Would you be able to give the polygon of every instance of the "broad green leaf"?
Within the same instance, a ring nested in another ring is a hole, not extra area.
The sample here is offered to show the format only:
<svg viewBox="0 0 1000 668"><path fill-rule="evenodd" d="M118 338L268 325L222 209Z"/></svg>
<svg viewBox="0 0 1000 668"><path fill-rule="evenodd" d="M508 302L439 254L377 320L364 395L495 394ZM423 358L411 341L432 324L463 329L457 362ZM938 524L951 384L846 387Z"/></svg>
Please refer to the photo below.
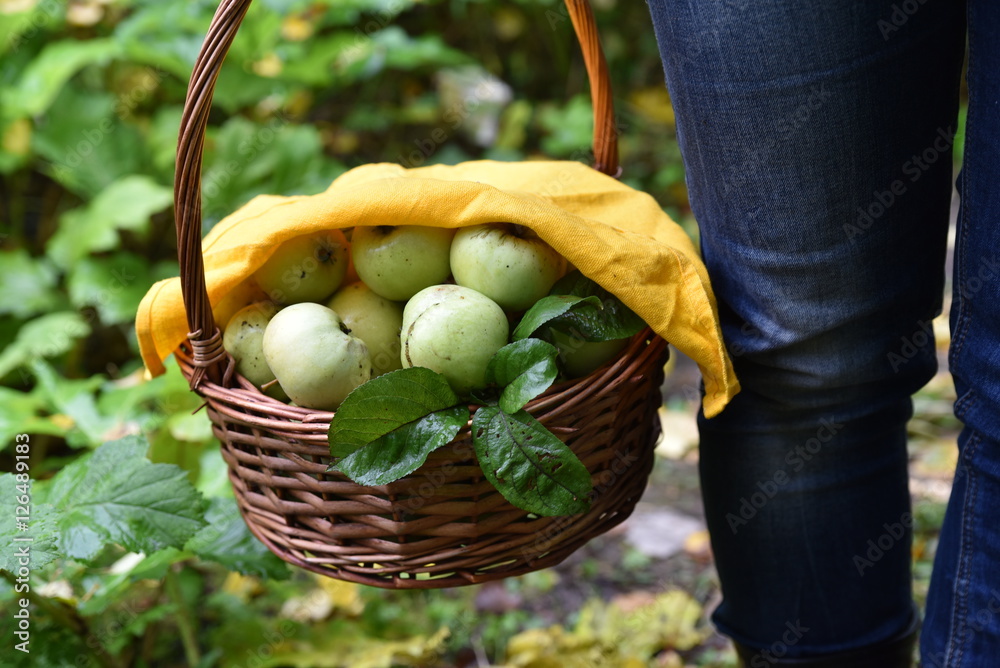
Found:
<svg viewBox="0 0 1000 668"><path fill-rule="evenodd" d="M547 133L542 140L541 146L544 153L554 157L571 157L577 155L581 150L591 147L593 127L593 113L589 95L576 95L562 106L548 105L542 107L539 114L539 123Z"/></svg>
<svg viewBox="0 0 1000 668"><path fill-rule="evenodd" d="M52 43L31 61L12 90L5 91L3 106L4 115L11 117L39 115L49 108L66 82L77 72L88 65L105 63L121 53L118 44L112 39L90 39L85 41L63 40Z"/></svg>
<svg viewBox="0 0 1000 668"><path fill-rule="evenodd" d="M127 57L132 61L154 66L174 75L178 80L187 81L216 4L200 2L149 2L137 7L116 27L115 37L122 45Z"/></svg>
<svg viewBox="0 0 1000 668"><path fill-rule="evenodd" d="M408 423L413 422L433 412L457 405L460 401L445 378L436 372L420 367L412 367L391 372L370 380L351 392L335 413L329 431L332 456L342 457Z"/></svg>
<svg viewBox="0 0 1000 668"><path fill-rule="evenodd" d="M216 443L182 441L175 438L168 428L156 430L149 435L150 447L147 456L151 462L156 463L171 464L177 466L186 472L192 484L196 484L200 475L200 460L203 453L210 448L218 448Z"/></svg>
<svg viewBox="0 0 1000 668"><path fill-rule="evenodd" d="M64 88L46 114L35 119L31 146L40 159L39 167L42 172L86 200L91 200L120 180L146 171L148 158L145 153L143 139L135 121L122 119L121 99L109 93L78 88L72 82ZM87 243L87 238L81 238L80 243Z"/></svg>
<svg viewBox="0 0 1000 668"><path fill-rule="evenodd" d="M290 58L283 64L282 79L309 86L319 87L331 84L331 75L338 60L356 50L361 42L356 33L336 32L321 40L309 40L301 45L301 50L294 58ZM336 84L343 85L340 80Z"/></svg>
<svg viewBox="0 0 1000 668"><path fill-rule="evenodd" d="M90 306L96 308L104 325L127 323L134 320L139 303L148 289L157 281L177 274L176 263L166 262L151 266L147 260L131 253L120 252L106 257L82 257L71 269L68 280L68 289L73 305L79 308Z"/></svg>
<svg viewBox="0 0 1000 668"><path fill-rule="evenodd" d="M155 378L138 382L134 378L123 379L123 382L110 383L106 385L97 400L98 410L103 415L115 418L117 422L136 422L143 432L158 430L166 425L172 415L177 414L190 415L197 409L202 400L197 394L191 392L188 383L177 365L167 362L166 373Z"/></svg>
<svg viewBox="0 0 1000 668"><path fill-rule="evenodd" d="M550 321L549 325L553 328L573 335L587 341L606 341L631 337L646 328L645 322L614 295L592 280L584 276L578 269L561 278L550 290L550 294L573 295L584 297L595 297L600 300L602 307L587 305L569 311Z"/></svg>
<svg viewBox="0 0 1000 668"><path fill-rule="evenodd" d="M86 644L88 639L99 637L93 634L82 633L72 628L51 623L36 626L37 620L33 614L30 653L10 650L4 653L4 668L74 668L78 666L97 666L96 661L91 659L94 650ZM17 620L11 615L5 615L6 619L0 622L0 634L13 639Z"/></svg>
<svg viewBox="0 0 1000 668"><path fill-rule="evenodd" d="M202 559L219 563L228 569L247 575L279 579L287 577L289 573L287 566L262 543L251 534L240 514L234 498L213 498L205 514L207 525L196 533L185 545L185 550L194 553Z"/></svg>
<svg viewBox="0 0 1000 668"><path fill-rule="evenodd" d="M304 0L261 0L261 5L283 16L315 6L322 6L324 10L321 16L309 17L319 25L355 26L365 13L377 14L380 23L387 23L403 12L417 4L422 0L320 0L316 1Z"/></svg>
<svg viewBox="0 0 1000 668"><path fill-rule="evenodd" d="M102 445L91 454L80 457L57 474L40 500L59 509L60 551L67 557L84 561L93 559L106 543L117 543L129 550L148 554L169 547L181 548L194 534L205 526L203 515L204 500L188 480L186 472L173 465L152 463L145 457L149 445L139 437L128 437Z"/></svg>
<svg viewBox="0 0 1000 668"><path fill-rule="evenodd" d="M173 603L150 606L137 612L134 611L124 618L124 623L119 627L113 627L117 633L107 635L105 639L105 646L109 654L120 656L124 650L135 643L137 639L143 639L147 634L147 628L163 620L171 620L167 623L176 623L176 619L179 613L178 604ZM181 575L193 573L194 571L181 571Z"/></svg>
<svg viewBox="0 0 1000 668"><path fill-rule="evenodd" d="M323 141L316 127L309 125L296 125L279 116L262 123L255 123L241 117L235 117L226 122L218 131L211 134L213 149L206 155L203 182L205 205L204 217L206 229L255 196L263 193L289 195L312 194L324 190L336 175L344 171L343 166L324 157L322 150Z"/></svg>
<svg viewBox="0 0 1000 668"><path fill-rule="evenodd" d="M468 64L473 61L468 55L460 50L449 47L439 35L429 35L409 36L399 25L388 25L371 36L371 41L377 52L384 54L385 67L407 71L430 67L454 66Z"/></svg>
<svg viewBox="0 0 1000 668"><path fill-rule="evenodd" d="M196 488L207 498L234 498L234 492L228 476L228 465L222 456L218 447L205 449L201 454L198 467L199 477L196 483Z"/></svg>
<svg viewBox="0 0 1000 668"><path fill-rule="evenodd" d="M523 510L543 516L569 515L585 512L589 507L589 494L592 489L591 477L585 466L570 449L529 414L523 410L509 416L497 407L485 406L478 409L473 419L473 442L480 465L486 477L509 502Z"/></svg>
<svg viewBox="0 0 1000 668"><path fill-rule="evenodd" d="M146 136L150 160L159 181L165 183L171 181L174 173L178 135L183 109L180 105L159 107L154 113L150 121Z"/></svg>
<svg viewBox="0 0 1000 668"><path fill-rule="evenodd" d="M364 485L381 485L390 483L414 471L421 466L432 451L450 442L469 419L468 406L461 405L439 410L403 425L360 448L334 465L335 470L341 471L355 482Z"/></svg>
<svg viewBox="0 0 1000 668"><path fill-rule="evenodd" d="M24 324L18 332L15 340L0 353L0 379L19 366L26 364L38 359L60 355L71 349L75 341L88 335L91 329L86 321L76 312L57 312L41 316Z"/></svg>
<svg viewBox="0 0 1000 668"><path fill-rule="evenodd" d="M8 58L24 49L26 43L39 37L40 29L52 30L61 28L64 20L65 4L61 2L39 2L31 6L27 3L11 2L4 0L0 4L1 8L5 3L9 6L2 9L3 18L0 22L0 53L5 53Z"/></svg>
<svg viewBox="0 0 1000 668"><path fill-rule="evenodd" d="M509 414L515 413L531 400L545 391L554 382L559 372L556 362L558 351L553 345L539 339L524 339L504 346L494 354L487 366L487 381L503 387L499 402L500 409Z"/></svg>
<svg viewBox="0 0 1000 668"><path fill-rule="evenodd" d="M573 308L588 304L598 308L602 307L600 299L595 296L584 297L573 295L561 295L553 294L539 300L524 314L514 331L512 337L512 341L518 341L529 337L545 323L562 315Z"/></svg>
<svg viewBox="0 0 1000 668"><path fill-rule="evenodd" d="M184 560L191 559L191 553L172 548L168 548L148 555L129 553L110 568L108 573L99 579L97 586L91 585L86 597L78 602L77 609L80 614L88 617L99 614L120 604L129 597L129 591L137 580L154 580L161 581L171 566Z"/></svg>
<svg viewBox="0 0 1000 668"><path fill-rule="evenodd" d="M207 415L202 412L196 413L177 413L170 417L166 423L170 433L177 441L204 442L213 439L212 424Z"/></svg>
<svg viewBox="0 0 1000 668"><path fill-rule="evenodd" d="M58 556L59 531L57 525L58 513L50 506L36 501L35 480L19 481L14 473L0 474L0 494L4 500L5 513L0 513L0 568L16 574L22 559L28 559L30 570L35 571L54 561ZM15 515L15 507L22 505L17 498L27 494L29 515ZM23 556L26 548L28 556Z"/></svg>
<svg viewBox="0 0 1000 668"><path fill-rule="evenodd" d="M65 434L68 427L62 422L39 415L46 406L46 400L36 391L27 393L0 386L0 452L13 444L15 434L23 433L37 435L44 434L60 436Z"/></svg>
<svg viewBox="0 0 1000 668"><path fill-rule="evenodd" d="M72 423L67 435L67 441L72 446L80 447L87 446L95 447L106 441L105 437L118 423L116 419L101 414L97 407L95 392L102 383L104 378L97 376L80 380L63 378L48 364L40 360L35 360L30 363L31 371L37 382L35 392L44 398L50 410L70 418Z"/></svg>
<svg viewBox="0 0 1000 668"><path fill-rule="evenodd" d="M0 314L10 313L21 320L37 313L54 310L60 303L61 299L56 287L58 276L56 271L46 258L33 258L23 248L10 251L0 251L0 284L3 288L0 292Z"/></svg>
<svg viewBox="0 0 1000 668"><path fill-rule="evenodd" d="M387 69L407 71L431 67L453 66L469 64L471 60L467 54L447 46L439 35L410 36L399 25L388 25L366 37L358 34L356 30L335 35L335 39L340 41L335 58L331 64L335 80L343 84L352 83L360 79L370 79Z"/></svg>
<svg viewBox="0 0 1000 668"><path fill-rule="evenodd" d="M103 191L86 206L69 211L61 217L59 229L49 242L47 249L48 254L60 267L69 268L89 253L114 249L119 243L118 230L145 231L148 227L150 216L169 207L174 199L171 189L157 183L145 176L133 175L117 181Z"/></svg>
<svg viewBox="0 0 1000 668"><path fill-rule="evenodd" d="M252 106L264 98L271 97L278 99L287 96L288 86L283 80L270 77L258 76L250 68L224 67L217 84L213 98L213 105L231 114L236 114L240 109ZM259 58L247 58L247 62L262 60Z"/></svg>

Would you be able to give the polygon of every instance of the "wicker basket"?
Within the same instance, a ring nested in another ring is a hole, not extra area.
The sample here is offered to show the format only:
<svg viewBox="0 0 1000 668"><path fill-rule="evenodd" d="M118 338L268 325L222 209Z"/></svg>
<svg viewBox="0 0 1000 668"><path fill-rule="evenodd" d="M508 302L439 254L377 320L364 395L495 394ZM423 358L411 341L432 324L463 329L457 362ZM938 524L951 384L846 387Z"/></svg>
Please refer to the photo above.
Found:
<svg viewBox="0 0 1000 668"><path fill-rule="evenodd" d="M191 77L180 131L175 186L175 204L182 289L190 333L176 357L193 390L203 397L229 471L240 510L250 530L277 555L291 564L331 577L385 588L437 588L472 584L520 574L555 565L592 538L620 523L630 514L645 488L659 431L660 386L667 353L666 343L648 329L635 337L617 359L583 378L557 384L525 407L573 450L591 473L594 489L590 511L575 516L537 517L513 506L485 479L473 453L468 425L452 443L433 452L417 471L393 483L375 487L362 486L327 468L331 461L327 434L332 413L289 406L266 396L233 371L232 361L224 351L207 295L201 252L201 169L203 144L215 78L251 0L223 0L214 18ZM588 0L565 0L584 52L595 105L595 167L611 175L618 172L617 147L607 70Z"/></svg>

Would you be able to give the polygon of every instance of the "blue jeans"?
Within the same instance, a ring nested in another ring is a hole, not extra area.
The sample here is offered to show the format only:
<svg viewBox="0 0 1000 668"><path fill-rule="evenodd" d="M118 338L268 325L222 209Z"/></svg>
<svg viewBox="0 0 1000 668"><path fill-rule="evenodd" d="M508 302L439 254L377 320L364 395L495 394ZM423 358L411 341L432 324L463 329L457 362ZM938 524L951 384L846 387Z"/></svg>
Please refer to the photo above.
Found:
<svg viewBox="0 0 1000 668"><path fill-rule="evenodd" d="M968 114L955 268L950 363L957 389L956 415L963 421L959 465L936 557L921 642L924 666L1000 666L1000 209L1000 3L995 0L832 0L818 4L793 0L649 0L676 117L692 207L700 227L702 250L719 302L723 330L743 390L719 417L701 420L700 471L705 507L724 598L712 617L722 633L778 658L823 655L876 644L901 632L913 614L910 567L912 523L907 471L906 424L912 413L911 395L931 378L937 367L931 321L942 308L945 252L952 186L952 150L967 29L970 50Z"/></svg>

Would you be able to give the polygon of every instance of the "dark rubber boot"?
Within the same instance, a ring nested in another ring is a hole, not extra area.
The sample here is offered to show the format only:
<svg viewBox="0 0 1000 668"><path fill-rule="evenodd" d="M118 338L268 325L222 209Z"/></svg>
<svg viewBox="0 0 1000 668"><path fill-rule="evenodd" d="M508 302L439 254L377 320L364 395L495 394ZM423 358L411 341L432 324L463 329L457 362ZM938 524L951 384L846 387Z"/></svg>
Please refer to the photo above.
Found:
<svg viewBox="0 0 1000 668"><path fill-rule="evenodd" d="M896 636L876 645L831 655L795 658L777 658L770 654L734 643L743 668L779 668L785 666L805 668L911 668L914 664L913 655L919 627L919 618L915 613L910 624Z"/></svg>

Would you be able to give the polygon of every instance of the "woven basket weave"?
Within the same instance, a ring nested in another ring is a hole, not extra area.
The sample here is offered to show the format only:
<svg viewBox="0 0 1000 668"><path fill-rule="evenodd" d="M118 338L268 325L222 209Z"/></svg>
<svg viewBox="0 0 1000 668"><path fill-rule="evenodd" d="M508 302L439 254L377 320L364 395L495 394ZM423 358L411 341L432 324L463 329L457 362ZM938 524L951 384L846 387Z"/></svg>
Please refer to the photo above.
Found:
<svg viewBox="0 0 1000 668"><path fill-rule="evenodd" d="M667 353L666 343L648 329L635 337L617 359L583 378L557 384L524 408L572 448L591 473L594 489L590 511L570 517L537 517L513 506L485 479L474 455L469 425L451 443L433 452L417 471L389 485L370 487L356 484L339 473L326 471L331 461L327 434L333 413L286 405L265 395L233 371L232 359L225 353L207 294L201 252L201 168L204 137L216 77L251 0L223 0L212 22L190 80L178 145L175 194L181 284L190 332L176 357L193 390L203 397L226 462L241 513L251 531L284 561L330 577L387 588L436 588L472 584L520 574L555 565L592 538L620 523L630 514L645 488L659 431L660 386ZM618 173L618 156L607 70L588 0L565 0L585 56L595 111L595 168L609 174Z"/></svg>

